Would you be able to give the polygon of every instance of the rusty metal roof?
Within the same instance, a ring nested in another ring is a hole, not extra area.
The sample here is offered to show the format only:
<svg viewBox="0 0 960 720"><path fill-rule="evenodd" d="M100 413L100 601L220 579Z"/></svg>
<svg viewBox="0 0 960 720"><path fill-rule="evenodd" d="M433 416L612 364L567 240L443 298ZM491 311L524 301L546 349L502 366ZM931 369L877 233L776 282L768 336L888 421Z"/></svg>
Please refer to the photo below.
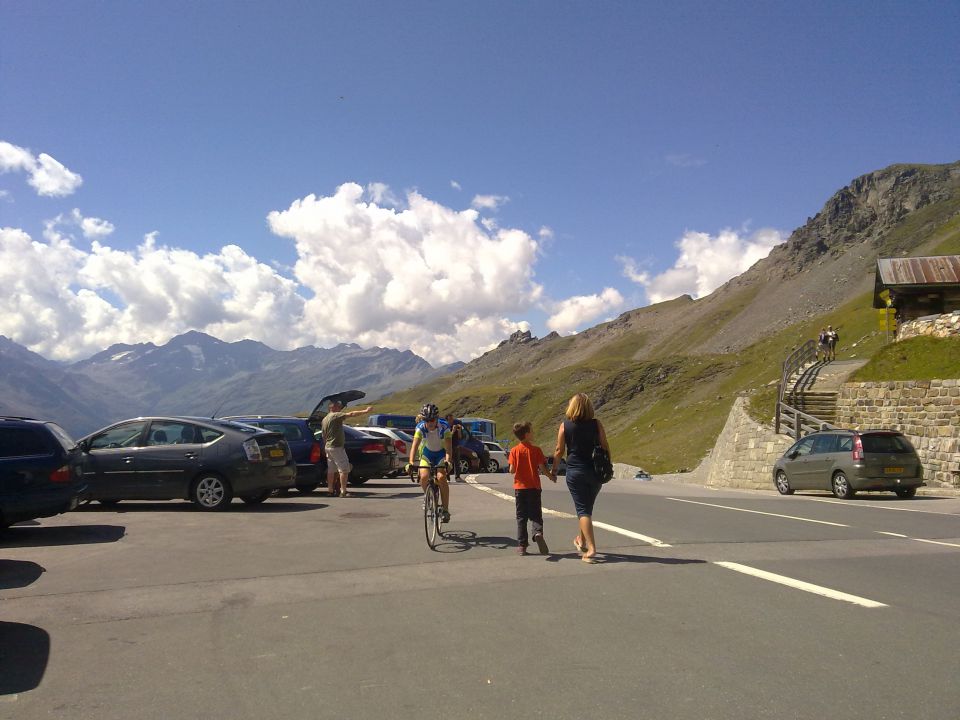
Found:
<svg viewBox="0 0 960 720"><path fill-rule="evenodd" d="M960 284L960 255L921 257L883 258L877 259L877 283L885 286L950 285Z"/></svg>

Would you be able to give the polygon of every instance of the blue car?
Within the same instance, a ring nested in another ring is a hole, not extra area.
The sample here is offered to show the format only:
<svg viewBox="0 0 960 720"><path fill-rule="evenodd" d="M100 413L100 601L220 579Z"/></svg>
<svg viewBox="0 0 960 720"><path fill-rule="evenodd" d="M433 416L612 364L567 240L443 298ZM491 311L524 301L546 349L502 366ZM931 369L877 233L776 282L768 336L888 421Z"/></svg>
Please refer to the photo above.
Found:
<svg viewBox="0 0 960 720"><path fill-rule="evenodd" d="M0 420L0 530L20 521L56 515L74 509L87 487L83 480L81 454L75 441L55 423L27 418L2 416Z"/></svg>
<svg viewBox="0 0 960 720"><path fill-rule="evenodd" d="M298 491L305 494L314 491L321 483L325 483L326 473L326 459L322 444L316 438L306 419L293 417L262 415L252 416L232 416L226 419L254 426L282 434L287 442L297 468L296 481L295 485Z"/></svg>

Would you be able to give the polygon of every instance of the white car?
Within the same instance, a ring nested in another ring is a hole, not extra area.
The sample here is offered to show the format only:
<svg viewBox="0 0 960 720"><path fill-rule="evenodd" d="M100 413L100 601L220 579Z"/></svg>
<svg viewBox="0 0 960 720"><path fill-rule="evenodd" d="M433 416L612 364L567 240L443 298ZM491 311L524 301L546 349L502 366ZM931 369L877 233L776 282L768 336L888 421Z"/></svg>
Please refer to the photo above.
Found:
<svg viewBox="0 0 960 720"><path fill-rule="evenodd" d="M355 429L368 434L389 439L397 450L397 456L398 466L390 468L390 475L395 476L401 474L409 458L410 449L413 442L413 438L410 434L396 428L372 426L357 426Z"/></svg>
<svg viewBox="0 0 960 720"><path fill-rule="evenodd" d="M490 441L484 441L484 445L490 454L490 459L487 470L489 472L509 471L508 453L498 443Z"/></svg>

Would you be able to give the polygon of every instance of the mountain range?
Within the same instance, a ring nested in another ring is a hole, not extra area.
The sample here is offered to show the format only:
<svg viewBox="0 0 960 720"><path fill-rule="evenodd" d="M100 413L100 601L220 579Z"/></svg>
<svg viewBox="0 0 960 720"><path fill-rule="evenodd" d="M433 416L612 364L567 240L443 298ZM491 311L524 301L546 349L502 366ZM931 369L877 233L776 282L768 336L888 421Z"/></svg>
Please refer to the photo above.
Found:
<svg viewBox="0 0 960 720"><path fill-rule="evenodd" d="M213 416L243 414L284 414L309 412L323 395L345 389L362 388L370 399L423 382L439 373L458 368L462 363L437 369L410 351L379 348L364 349L354 344L342 344L332 348L305 347L283 352L251 340L228 343L193 330L158 346L152 343L117 344L85 360L69 364L51 362L0 335L0 413L54 419L75 435L81 435L118 420L139 415L166 414Z"/></svg>
<svg viewBox="0 0 960 720"><path fill-rule="evenodd" d="M737 393L750 393L762 415L787 353L829 323L841 331L838 357L867 357L885 342L870 303L877 257L960 253L960 164L896 165L858 177L827 200L823 208L762 260L703 299L686 296L635 310L572 336L516 334L472 362L435 369L412 352L344 344L328 349L309 347L279 352L251 339L229 344L198 332L189 332L162 344L116 345L71 366L50 362L0 335L0 412L58 419L71 433L82 434L113 421L141 414L219 414L308 412L324 394L350 388L364 389L380 411L411 413L428 400L455 414L484 416L497 420L502 438L515 420L533 421L537 442L549 450L568 398L578 390L590 394L611 440L615 459L660 472L692 467L710 451Z"/></svg>

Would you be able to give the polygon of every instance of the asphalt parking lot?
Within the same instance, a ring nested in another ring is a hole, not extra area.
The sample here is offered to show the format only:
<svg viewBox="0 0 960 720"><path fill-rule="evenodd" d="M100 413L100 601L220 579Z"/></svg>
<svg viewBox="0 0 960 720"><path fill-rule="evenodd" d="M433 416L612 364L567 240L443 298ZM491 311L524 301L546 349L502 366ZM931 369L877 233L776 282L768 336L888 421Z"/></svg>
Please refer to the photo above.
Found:
<svg viewBox="0 0 960 720"><path fill-rule="evenodd" d="M116 508L85 506L72 513L13 527L0 544L0 718L510 717L819 718L955 718L960 716L954 657L960 634L960 499L869 497L850 503L832 503L827 496L710 490L690 485L615 481L602 492L595 519L609 524L597 534L604 562L593 567L580 562L570 542L577 528L563 485L545 487L546 531L552 554L517 557L509 476L479 475L474 485L453 485L452 521L437 552L425 545L418 488L406 481L372 481L347 498L289 495L252 508L237 502L225 513L202 513L186 502L122 503ZM743 566L827 589L826 595L742 573Z"/></svg>

